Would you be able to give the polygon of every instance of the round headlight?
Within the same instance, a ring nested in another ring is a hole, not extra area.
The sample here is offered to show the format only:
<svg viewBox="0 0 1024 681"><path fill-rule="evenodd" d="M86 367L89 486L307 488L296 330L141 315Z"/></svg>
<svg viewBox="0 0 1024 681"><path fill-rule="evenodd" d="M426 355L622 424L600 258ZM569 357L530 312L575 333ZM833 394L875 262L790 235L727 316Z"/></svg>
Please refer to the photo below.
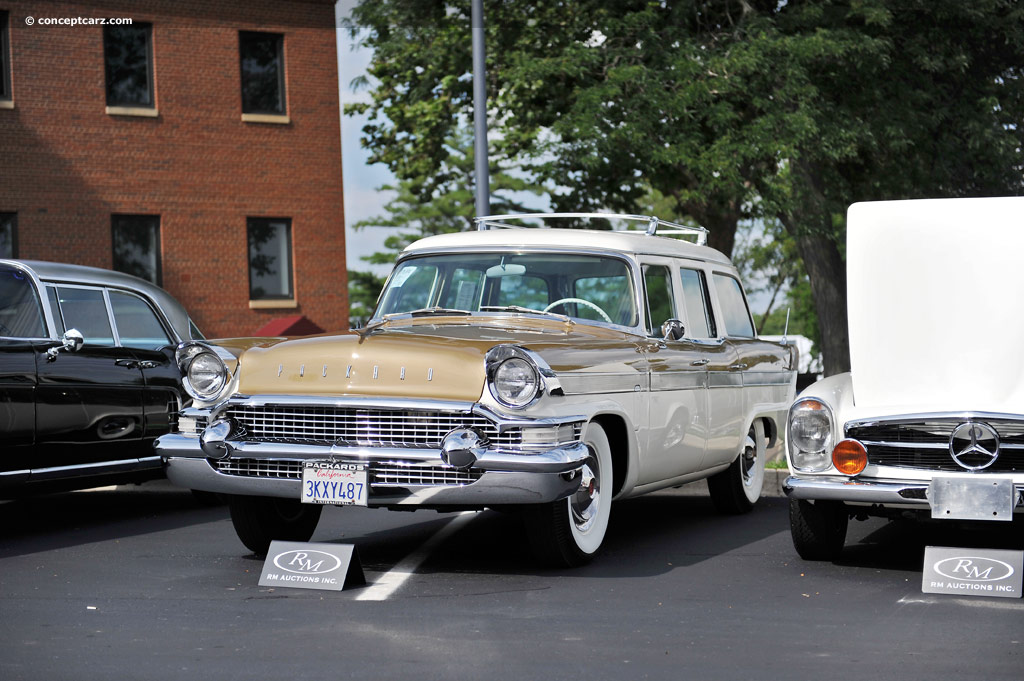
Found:
<svg viewBox="0 0 1024 681"><path fill-rule="evenodd" d="M831 412L826 404L814 399L805 399L792 407L789 417L789 431L791 460L795 468L802 471L811 472L822 471L831 466L832 422Z"/></svg>
<svg viewBox="0 0 1024 681"><path fill-rule="evenodd" d="M212 399L222 391L228 380L228 371L226 366L220 358L209 352L202 352L194 357L188 365L187 374L188 384L194 397L204 400Z"/></svg>
<svg viewBox="0 0 1024 681"><path fill-rule="evenodd" d="M513 357L502 362L495 370L491 384L492 393L499 401L508 406L519 407L527 405L536 397L540 384L540 378L537 370L530 361L517 357Z"/></svg>

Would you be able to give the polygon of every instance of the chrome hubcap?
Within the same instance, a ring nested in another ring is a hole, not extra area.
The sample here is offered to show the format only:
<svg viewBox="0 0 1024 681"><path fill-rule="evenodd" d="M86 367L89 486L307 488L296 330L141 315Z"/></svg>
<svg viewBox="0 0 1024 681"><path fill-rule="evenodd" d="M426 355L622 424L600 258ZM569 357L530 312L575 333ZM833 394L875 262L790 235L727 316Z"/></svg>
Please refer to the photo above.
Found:
<svg viewBox="0 0 1024 681"><path fill-rule="evenodd" d="M744 449L740 459L740 467L743 484L747 486L751 485L755 476L754 472L757 462L757 446L752 433L748 433L744 445Z"/></svg>
<svg viewBox="0 0 1024 681"><path fill-rule="evenodd" d="M570 498L570 509L574 525L581 532L586 532L592 525L598 514L600 495L600 481L596 462L592 457L583 466L581 470L581 482L579 490Z"/></svg>

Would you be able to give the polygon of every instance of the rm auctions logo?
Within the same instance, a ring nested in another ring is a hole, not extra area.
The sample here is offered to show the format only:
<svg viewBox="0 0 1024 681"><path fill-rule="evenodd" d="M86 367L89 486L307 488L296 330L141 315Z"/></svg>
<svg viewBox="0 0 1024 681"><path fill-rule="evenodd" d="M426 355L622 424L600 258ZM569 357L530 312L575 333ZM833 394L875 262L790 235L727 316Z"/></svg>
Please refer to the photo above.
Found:
<svg viewBox="0 0 1024 681"><path fill-rule="evenodd" d="M316 575L331 572L341 566L341 560L337 557L328 553L314 550L292 550L275 555L273 562L276 567L290 573L306 575Z"/></svg>
<svg viewBox="0 0 1024 681"><path fill-rule="evenodd" d="M957 556L938 561L934 566L934 571L948 579L972 582L992 582L1006 579L1014 574L1014 567L1002 561L990 558L975 556Z"/></svg>

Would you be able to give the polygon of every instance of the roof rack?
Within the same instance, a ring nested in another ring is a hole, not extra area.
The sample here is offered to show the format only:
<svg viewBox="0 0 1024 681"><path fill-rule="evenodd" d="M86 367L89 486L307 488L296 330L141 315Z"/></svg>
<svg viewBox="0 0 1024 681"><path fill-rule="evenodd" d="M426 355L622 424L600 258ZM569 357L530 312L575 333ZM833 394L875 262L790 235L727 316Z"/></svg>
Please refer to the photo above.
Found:
<svg viewBox="0 0 1024 681"><path fill-rule="evenodd" d="M657 235L661 236L678 235L696 236L696 245L706 245L708 232L707 228L687 226L660 219L654 216L649 216L606 213L522 213L518 214L492 215L472 218L480 231L496 228L517 229L529 228L529 225L513 224L507 224L506 220L575 218L621 220L626 221L647 223L645 234L651 236ZM549 225L540 225L539 228L549 228ZM661 226L669 228L658 231ZM626 229L617 231L638 231Z"/></svg>

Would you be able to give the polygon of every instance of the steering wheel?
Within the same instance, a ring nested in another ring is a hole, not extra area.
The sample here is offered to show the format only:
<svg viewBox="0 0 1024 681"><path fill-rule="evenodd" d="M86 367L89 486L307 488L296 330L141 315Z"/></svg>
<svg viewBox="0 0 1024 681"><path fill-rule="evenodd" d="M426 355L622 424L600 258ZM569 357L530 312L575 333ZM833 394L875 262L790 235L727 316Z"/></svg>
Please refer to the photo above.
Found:
<svg viewBox="0 0 1024 681"><path fill-rule="evenodd" d="M572 303L581 304L595 310L607 323L613 323L609 315L601 308L597 305L587 300L576 298L563 298L553 302L543 309L544 312L548 312L553 308L564 303Z"/></svg>

